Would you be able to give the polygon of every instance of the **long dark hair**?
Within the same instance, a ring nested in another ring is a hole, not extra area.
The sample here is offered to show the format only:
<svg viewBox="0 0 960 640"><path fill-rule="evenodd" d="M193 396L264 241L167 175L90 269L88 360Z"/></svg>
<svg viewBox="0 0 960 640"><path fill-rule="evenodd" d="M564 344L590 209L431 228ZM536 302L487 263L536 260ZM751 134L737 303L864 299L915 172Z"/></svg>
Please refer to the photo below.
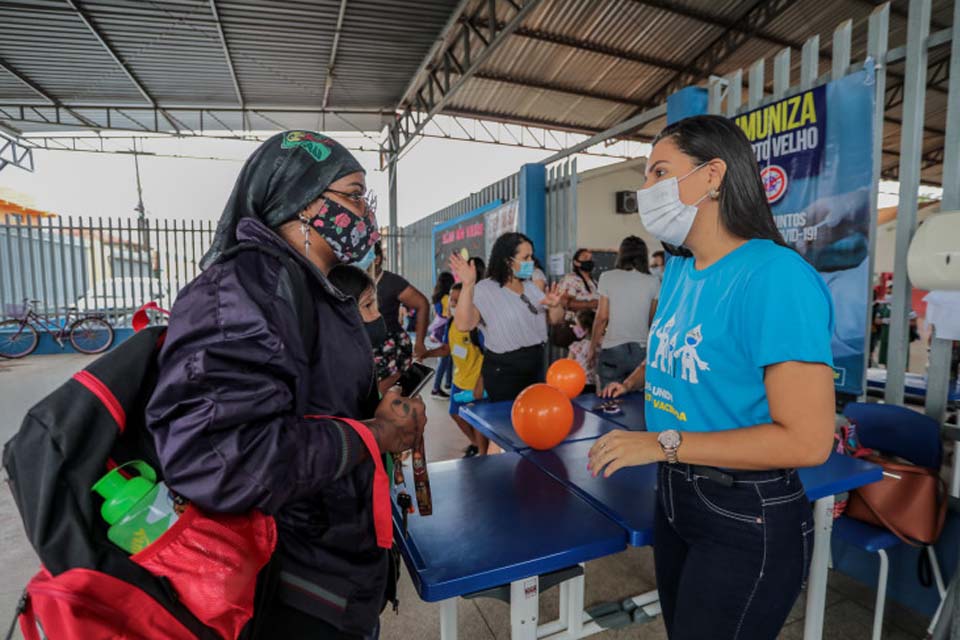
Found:
<svg viewBox="0 0 960 640"><path fill-rule="evenodd" d="M484 260L478 256L474 256L469 258L468 262L474 264L476 271L476 280L478 281L483 279L486 275L486 266Z"/></svg>
<svg viewBox="0 0 960 640"><path fill-rule="evenodd" d="M649 274L649 268L648 249L644 240L636 236L632 235L624 238L621 242L619 249L615 266L616 269L633 270Z"/></svg>
<svg viewBox="0 0 960 640"><path fill-rule="evenodd" d="M730 118L714 115L700 115L683 119L664 128L652 143L668 138L697 165L716 159L722 159L728 167L719 189L719 211L721 223L727 231L738 237L746 239L768 239L783 246L788 246L776 226L760 177L756 158L749 141L743 131ZM690 253L685 250L664 246L673 253Z"/></svg>
<svg viewBox="0 0 960 640"><path fill-rule="evenodd" d="M355 266L339 264L333 267L329 272L328 279L333 285L343 293L358 300L364 291L374 288L375 284L373 280L367 272Z"/></svg>
<svg viewBox="0 0 960 640"><path fill-rule="evenodd" d="M591 289L590 285L593 279L591 274L589 283L588 280L578 268L574 266L577 275L580 277L588 291ZM582 254L591 251L586 248L578 248L574 254L573 253L572 261L579 261Z"/></svg>
<svg viewBox="0 0 960 640"><path fill-rule="evenodd" d="M523 243L528 243L533 246L532 241L524 234L517 232L508 232L497 238L491 250L487 272L487 277L495 281L502 286L508 283L513 274L513 269L511 262L519 246Z"/></svg>
<svg viewBox="0 0 960 640"><path fill-rule="evenodd" d="M443 297L449 294L450 291L455 282L453 275L447 271L443 271L438 276L437 281L432 296L432 302L435 304L441 302Z"/></svg>

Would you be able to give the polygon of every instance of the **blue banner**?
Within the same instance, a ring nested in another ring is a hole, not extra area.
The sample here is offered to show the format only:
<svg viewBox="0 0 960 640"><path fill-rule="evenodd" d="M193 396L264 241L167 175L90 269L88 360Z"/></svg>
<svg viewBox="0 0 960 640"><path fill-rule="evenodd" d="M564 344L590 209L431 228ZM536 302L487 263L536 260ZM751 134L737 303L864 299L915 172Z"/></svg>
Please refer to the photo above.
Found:
<svg viewBox="0 0 960 640"><path fill-rule="evenodd" d="M836 387L838 391L860 395L864 386L864 352L866 347L868 290L870 284L869 259L870 196L873 185L872 159L873 145L874 78L871 68L861 71L738 116L734 119L751 141L760 167L762 180L778 226L785 239L819 271L831 291L835 310L835 328L832 343Z"/></svg>

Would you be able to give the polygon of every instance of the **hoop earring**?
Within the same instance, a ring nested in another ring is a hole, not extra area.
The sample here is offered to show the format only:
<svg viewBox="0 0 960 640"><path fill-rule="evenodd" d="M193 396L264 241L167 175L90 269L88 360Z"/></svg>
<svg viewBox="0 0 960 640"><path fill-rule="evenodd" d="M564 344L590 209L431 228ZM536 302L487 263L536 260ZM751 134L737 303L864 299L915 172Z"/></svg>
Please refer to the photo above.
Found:
<svg viewBox="0 0 960 640"><path fill-rule="evenodd" d="M309 255L309 249L311 244L309 234L310 228L308 222L309 222L304 216L300 215L299 219L301 223L301 231L304 237L304 255L307 256Z"/></svg>

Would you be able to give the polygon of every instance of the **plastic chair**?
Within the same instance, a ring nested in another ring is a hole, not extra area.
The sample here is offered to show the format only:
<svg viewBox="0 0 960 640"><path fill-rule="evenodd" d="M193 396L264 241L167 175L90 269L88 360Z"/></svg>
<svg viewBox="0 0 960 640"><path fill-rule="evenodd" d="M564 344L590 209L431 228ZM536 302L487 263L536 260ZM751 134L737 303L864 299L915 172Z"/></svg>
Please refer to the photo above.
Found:
<svg viewBox="0 0 960 640"><path fill-rule="evenodd" d="M844 415L856 425L856 435L861 445L887 455L897 456L917 465L927 467L939 471L943 453L939 424L932 418L901 406L865 403L849 403L844 410ZM896 535L884 528L861 522L842 515L835 523L833 533L849 544L865 551L878 554L880 564L872 636L873 640L881 640L888 575L889 562L887 551L903 543ZM930 624L928 632L932 632L940 613L946 591L933 545L926 545L925 550L929 557L941 603Z"/></svg>

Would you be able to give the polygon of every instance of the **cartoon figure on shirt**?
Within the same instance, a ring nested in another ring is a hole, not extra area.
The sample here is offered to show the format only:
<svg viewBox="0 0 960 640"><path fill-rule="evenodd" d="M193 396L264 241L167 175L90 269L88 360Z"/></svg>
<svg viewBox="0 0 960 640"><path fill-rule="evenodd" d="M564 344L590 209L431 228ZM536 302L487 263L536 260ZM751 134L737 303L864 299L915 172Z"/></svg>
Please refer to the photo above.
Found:
<svg viewBox="0 0 960 640"><path fill-rule="evenodd" d="M663 326L652 331L658 339L658 345L650 364L651 369L659 369L668 372L672 369L670 337L670 331L673 327L676 319L672 317L665 322Z"/></svg>
<svg viewBox="0 0 960 640"><path fill-rule="evenodd" d="M652 323L649 330L647 338L647 343L652 345L652 341L655 336L661 319L657 317Z"/></svg>
<svg viewBox="0 0 960 640"><path fill-rule="evenodd" d="M697 370L708 371L710 365L700 359L697 353L697 348L703 340L701 329L702 325L698 325L685 334L684 345L672 353L674 358L680 358L682 380L690 382L692 384L698 384Z"/></svg>
<svg viewBox="0 0 960 640"><path fill-rule="evenodd" d="M676 347L677 338L677 334L674 334L670 339L666 365L665 371L668 375L673 376L674 372L674 363L672 358L672 354L675 353Z"/></svg>

